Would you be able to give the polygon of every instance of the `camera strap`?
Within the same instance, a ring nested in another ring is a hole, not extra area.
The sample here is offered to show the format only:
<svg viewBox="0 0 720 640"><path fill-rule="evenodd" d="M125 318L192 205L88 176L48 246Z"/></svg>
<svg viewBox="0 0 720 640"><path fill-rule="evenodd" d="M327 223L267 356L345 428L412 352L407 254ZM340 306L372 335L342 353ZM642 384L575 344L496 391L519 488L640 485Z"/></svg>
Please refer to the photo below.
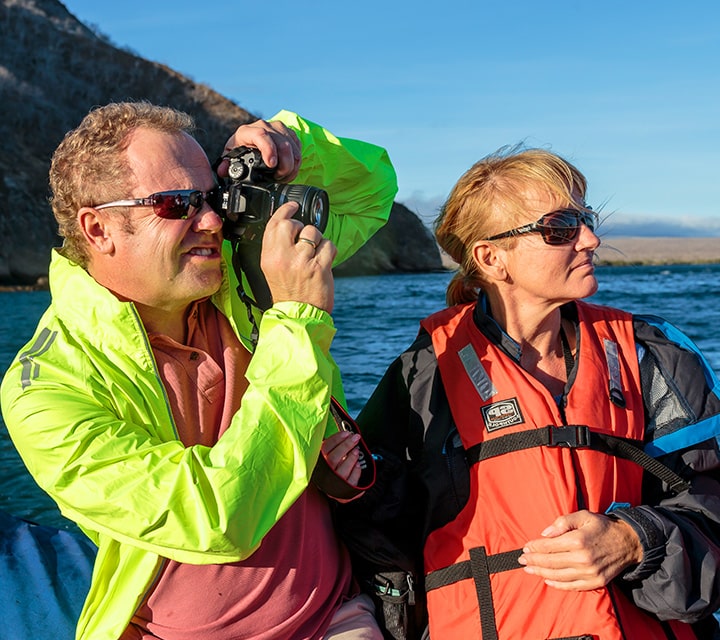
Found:
<svg viewBox="0 0 720 640"><path fill-rule="evenodd" d="M254 311L254 307L262 312L272 307L272 296L263 273L260 267L260 261L261 243L233 241L232 246L232 265L239 283L237 289L238 295L247 308L248 318L252 326L251 337L253 345L257 344L259 333L257 321ZM243 276L249 288L250 292L246 291Z"/></svg>

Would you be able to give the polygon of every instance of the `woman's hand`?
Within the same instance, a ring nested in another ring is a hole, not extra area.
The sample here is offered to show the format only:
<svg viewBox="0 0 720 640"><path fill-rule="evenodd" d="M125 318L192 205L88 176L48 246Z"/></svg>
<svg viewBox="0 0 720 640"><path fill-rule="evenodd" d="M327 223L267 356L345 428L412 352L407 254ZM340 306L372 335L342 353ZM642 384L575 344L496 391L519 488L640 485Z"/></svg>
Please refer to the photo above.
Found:
<svg viewBox="0 0 720 640"><path fill-rule="evenodd" d="M356 444L360 441L360 435L345 431L341 431L323 440L321 452L331 469L341 478L351 485L357 485L362 472L359 462L359 449ZM348 500L333 498L339 502L348 502ZM363 494L359 494L354 499Z"/></svg>
<svg viewBox="0 0 720 640"><path fill-rule="evenodd" d="M605 586L625 569L642 561L643 551L639 538L630 525L624 522L584 510L559 517L541 533L542 538L529 541L525 546L518 562L524 566L526 572L543 578L547 585L563 590L589 590Z"/></svg>

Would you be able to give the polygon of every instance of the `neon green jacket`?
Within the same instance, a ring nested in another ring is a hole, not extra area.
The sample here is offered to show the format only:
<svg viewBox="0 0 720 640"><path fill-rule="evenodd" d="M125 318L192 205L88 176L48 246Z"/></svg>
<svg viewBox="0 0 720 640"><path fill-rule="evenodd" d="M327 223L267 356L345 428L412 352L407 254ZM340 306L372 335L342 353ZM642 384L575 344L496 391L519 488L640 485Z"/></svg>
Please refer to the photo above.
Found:
<svg viewBox="0 0 720 640"><path fill-rule="evenodd" d="M247 558L307 485L326 431L330 393L343 400L340 377L329 350L334 333L331 315L310 305L285 301L275 305L260 318L260 340L247 372L249 387L230 426L214 446L184 446L179 439L144 327L133 304L121 302L80 268L54 251L50 268L51 303L30 342L22 349L3 378L1 393L3 417L16 447L36 482L56 501L64 515L77 523L99 547L93 577L76 633L77 639L114 640L122 633L165 559L197 564L233 562ZM324 187L330 195L331 219L325 233L338 247L338 261L348 257L386 221L396 192L396 175L384 150L371 144L336 138L322 128L291 113L282 112L276 116L297 132L303 144L303 164L296 182ZM245 306L238 301L233 274L227 269L222 289L212 298L246 345L250 330Z"/></svg>

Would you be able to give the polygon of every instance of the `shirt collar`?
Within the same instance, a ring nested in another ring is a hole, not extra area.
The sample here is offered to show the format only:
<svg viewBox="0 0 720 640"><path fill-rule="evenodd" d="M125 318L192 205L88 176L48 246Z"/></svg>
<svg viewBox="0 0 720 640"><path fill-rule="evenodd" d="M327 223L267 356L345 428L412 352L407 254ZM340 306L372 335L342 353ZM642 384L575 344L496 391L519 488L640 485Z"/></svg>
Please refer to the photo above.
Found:
<svg viewBox="0 0 720 640"><path fill-rule="evenodd" d="M486 293L481 291L473 314L473 318L476 325L488 339L503 350L514 360L519 363L522 354L521 345L509 336L492 317L489 302ZM560 309L562 317L569 319L577 324L577 311L573 302L564 304Z"/></svg>
<svg viewBox="0 0 720 640"><path fill-rule="evenodd" d="M507 334L503 330L492 316L487 295L481 290L474 312L474 322L484 335L501 348L512 358L517 362L520 362L521 352L521 346Z"/></svg>

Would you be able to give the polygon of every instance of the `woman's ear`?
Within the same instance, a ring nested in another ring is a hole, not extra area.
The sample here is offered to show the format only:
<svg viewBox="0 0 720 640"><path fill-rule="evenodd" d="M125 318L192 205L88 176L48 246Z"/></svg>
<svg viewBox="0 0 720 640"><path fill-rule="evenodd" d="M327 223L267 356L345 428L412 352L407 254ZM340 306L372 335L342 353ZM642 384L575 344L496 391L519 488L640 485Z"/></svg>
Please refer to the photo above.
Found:
<svg viewBox="0 0 720 640"><path fill-rule="evenodd" d="M498 282L507 280L508 276L505 260L506 254L505 250L499 247L494 243L482 240L477 242L473 245L471 250L473 259L478 269L485 277L490 282L494 281Z"/></svg>
<svg viewBox="0 0 720 640"><path fill-rule="evenodd" d="M91 253L110 254L114 251L114 245L111 232L106 223L107 221L106 217L92 207L82 207L78 212L77 217L79 227L89 246Z"/></svg>

